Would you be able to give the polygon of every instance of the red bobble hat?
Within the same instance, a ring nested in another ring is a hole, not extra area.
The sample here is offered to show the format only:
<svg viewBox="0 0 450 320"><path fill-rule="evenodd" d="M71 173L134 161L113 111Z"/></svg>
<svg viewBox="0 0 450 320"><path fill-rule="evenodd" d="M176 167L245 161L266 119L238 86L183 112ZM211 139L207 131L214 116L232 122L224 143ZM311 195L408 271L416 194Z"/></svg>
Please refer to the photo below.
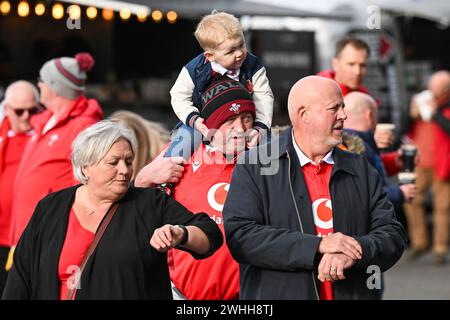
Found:
<svg viewBox="0 0 450 320"><path fill-rule="evenodd" d="M53 59L45 63L40 70L40 79L56 93L69 99L75 99L85 92L85 82L87 78L87 72L91 70L94 65L94 58L88 53L78 53L74 58L64 57Z"/></svg>

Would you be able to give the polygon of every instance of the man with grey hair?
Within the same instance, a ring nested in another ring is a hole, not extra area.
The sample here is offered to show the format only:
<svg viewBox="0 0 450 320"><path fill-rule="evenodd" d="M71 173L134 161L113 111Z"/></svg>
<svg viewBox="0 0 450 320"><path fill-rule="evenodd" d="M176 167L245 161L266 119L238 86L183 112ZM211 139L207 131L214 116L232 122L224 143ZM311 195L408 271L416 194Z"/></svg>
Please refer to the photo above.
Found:
<svg viewBox="0 0 450 320"><path fill-rule="evenodd" d="M3 116L0 120L0 219L0 296L3 289L6 279L5 265L10 246L10 226L13 191L13 186L19 165L25 146L32 134L31 117L41 111L39 103L39 94L36 87L27 81L19 80L11 84L6 88L4 100L0 104L1 112Z"/></svg>
<svg viewBox="0 0 450 320"><path fill-rule="evenodd" d="M48 194L75 184L70 158L72 140L85 128L97 122L103 118L103 113L97 101L84 97L86 74L93 67L94 61L91 55L87 53L79 53L74 58L66 57L53 59L45 63L40 70L38 86L41 94L40 100L47 110L37 117L34 126L34 134L30 142L25 149L16 178L12 214L12 246L16 245L32 214L38 201Z"/></svg>
<svg viewBox="0 0 450 320"><path fill-rule="evenodd" d="M272 175L261 175L266 163L249 164L245 161L238 161L223 212L226 237L230 252L240 265L241 299L324 299L380 299L380 274L394 265L402 255L407 241L406 234L401 224L396 220L394 210L383 189L379 175L362 156L341 150L336 146L342 142L343 124L346 118L341 90L335 81L317 76L310 76L300 80L292 87L288 99L288 107L292 128L278 137L278 151L270 155L270 161L277 162L279 170ZM255 149L243 154L252 159Z"/></svg>

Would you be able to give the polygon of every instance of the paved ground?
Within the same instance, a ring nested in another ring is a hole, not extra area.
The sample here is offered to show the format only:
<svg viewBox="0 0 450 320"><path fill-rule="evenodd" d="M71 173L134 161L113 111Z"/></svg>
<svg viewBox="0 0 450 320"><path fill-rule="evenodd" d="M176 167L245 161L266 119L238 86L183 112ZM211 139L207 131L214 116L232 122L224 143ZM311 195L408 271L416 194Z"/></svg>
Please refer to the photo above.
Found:
<svg viewBox="0 0 450 320"><path fill-rule="evenodd" d="M430 252L413 261L408 261L406 252L402 258L395 266L385 273L385 289L384 300L422 299L427 300L431 299L442 300L450 300L450 254L447 255L447 264L438 267L433 264L433 256Z"/></svg>

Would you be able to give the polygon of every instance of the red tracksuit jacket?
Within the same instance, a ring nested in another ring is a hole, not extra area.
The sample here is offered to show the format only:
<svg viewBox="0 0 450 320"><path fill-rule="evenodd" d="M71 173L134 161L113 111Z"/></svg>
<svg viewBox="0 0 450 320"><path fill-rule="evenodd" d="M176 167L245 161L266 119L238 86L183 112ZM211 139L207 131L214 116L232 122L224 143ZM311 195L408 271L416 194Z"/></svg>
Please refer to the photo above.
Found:
<svg viewBox="0 0 450 320"><path fill-rule="evenodd" d="M14 189L14 195L11 226L11 245L16 245L22 233L29 221L39 200L50 193L68 187L77 183L73 176L71 160L71 146L73 141L80 132L87 127L103 119L103 112L95 100L80 96L59 118L53 128L42 134L43 129L52 115L48 110L39 115L33 123L35 134L30 140L25 149L16 178Z"/></svg>
<svg viewBox="0 0 450 320"><path fill-rule="evenodd" d="M9 247L10 243L10 234L11 216L13 197L13 186L23 152L25 147L31 136L32 132L20 133L16 133L11 130L8 118L6 118L2 121L0 121L0 246L5 247ZM10 132L14 132L11 137Z"/></svg>

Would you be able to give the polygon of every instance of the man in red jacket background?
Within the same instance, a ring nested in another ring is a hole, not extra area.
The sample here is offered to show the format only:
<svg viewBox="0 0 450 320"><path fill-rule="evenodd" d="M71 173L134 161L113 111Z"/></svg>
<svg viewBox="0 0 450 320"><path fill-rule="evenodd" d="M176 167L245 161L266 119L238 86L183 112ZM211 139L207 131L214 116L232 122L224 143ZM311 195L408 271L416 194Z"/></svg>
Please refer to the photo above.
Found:
<svg viewBox="0 0 450 320"><path fill-rule="evenodd" d="M370 54L370 48L366 42L360 39L352 37L345 37L336 42L335 54L332 60L332 70L326 70L317 74L320 76L335 80L338 84L344 97L349 93L355 91L365 93L370 95L375 99L369 91L363 84L364 78L367 73L368 65L368 61ZM393 135L388 132L384 132L377 130L379 131L375 131L375 139L379 148L383 148L392 144L393 142Z"/></svg>
<svg viewBox="0 0 450 320"><path fill-rule="evenodd" d="M335 54L332 60L332 70L326 70L317 74L320 76L335 80L341 89L344 98L349 93L355 91L365 93L376 99L363 84L364 79L367 73L369 56L370 56L370 48L366 42L358 38L352 37L345 37L336 42ZM398 151L386 152L381 153L381 157L385 166L389 176L397 173L401 170L400 161L400 155ZM374 138L378 148L382 149L390 147L394 141L394 134L390 131L375 130L374 134Z"/></svg>
<svg viewBox="0 0 450 320"><path fill-rule="evenodd" d="M6 281L7 273L5 269L5 265L10 247L10 226L13 192L13 185L21 158L26 144L29 140L33 132L30 120L32 116L42 111L39 101L39 93L36 87L27 81L19 80L9 85L6 90L4 99L0 105L0 121L0 296Z"/></svg>
<svg viewBox="0 0 450 320"><path fill-rule="evenodd" d="M41 95L41 103L46 107L46 111L39 115L33 123L34 129L34 135L26 146L22 160L19 166L14 188L14 194L11 231L11 245L15 246L33 213L37 202L49 193L68 187L77 183L72 173L71 156L71 144L80 131L102 119L104 114L96 100L87 99L84 95L87 72L93 67L94 61L91 55L87 53L79 53L73 58L65 57L53 59L45 63L40 70L39 87Z"/></svg>
<svg viewBox="0 0 450 320"><path fill-rule="evenodd" d="M335 55L332 60L332 70L326 70L317 74L320 76L335 80L339 85L344 96L353 91L359 91L368 94L370 94L367 88L362 84L367 71L368 60L370 53L370 49L366 42L357 38L349 37L345 37L338 41L336 45Z"/></svg>

